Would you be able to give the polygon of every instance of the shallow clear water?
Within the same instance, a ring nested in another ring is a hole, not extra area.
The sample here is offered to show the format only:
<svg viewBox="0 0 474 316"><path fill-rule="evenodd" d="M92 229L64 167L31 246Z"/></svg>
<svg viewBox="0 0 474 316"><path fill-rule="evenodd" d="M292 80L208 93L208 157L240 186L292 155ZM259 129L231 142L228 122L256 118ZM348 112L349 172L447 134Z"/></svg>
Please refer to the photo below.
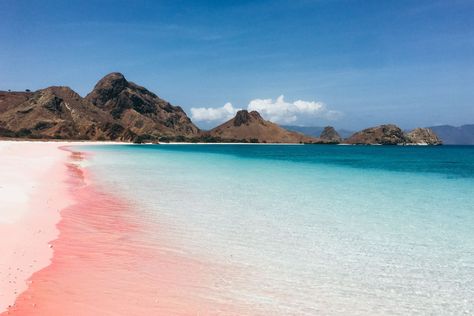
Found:
<svg viewBox="0 0 474 316"><path fill-rule="evenodd" d="M218 145L106 145L77 148L93 152L89 167L103 186L133 202L146 221L155 222L166 228L164 232L156 232L156 237L172 250L215 267L214 284L205 290L209 298L221 302L255 306L255 314L268 313L305 315L324 314L469 314L474 313L472 302L474 295L474 147L451 146L433 147Z"/></svg>

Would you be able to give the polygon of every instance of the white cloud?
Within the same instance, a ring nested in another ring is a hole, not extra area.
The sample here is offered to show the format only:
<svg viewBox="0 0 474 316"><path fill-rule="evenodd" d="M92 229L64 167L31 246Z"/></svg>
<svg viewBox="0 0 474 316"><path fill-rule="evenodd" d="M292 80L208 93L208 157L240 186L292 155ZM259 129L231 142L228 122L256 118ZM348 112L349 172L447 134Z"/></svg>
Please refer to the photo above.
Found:
<svg viewBox="0 0 474 316"><path fill-rule="evenodd" d="M342 113L334 110L329 110L323 102L298 100L291 102L285 101L283 94L275 100L271 99L255 99L250 102L246 108L250 111L257 111L266 119L279 124L299 124L304 125L311 124L316 119L335 120L341 117ZM222 122L231 119L239 109L233 107L231 103L226 103L223 107L217 108L191 108L192 119L196 121L215 122Z"/></svg>
<svg viewBox="0 0 474 316"><path fill-rule="evenodd" d="M311 124L315 119L336 120L342 116L341 112L333 110L329 110L323 102L298 100L291 102L286 101L283 95L280 95L276 100L268 99L255 99L250 102L248 106L248 110L257 110L266 119L279 124L303 124L301 125Z"/></svg>
<svg viewBox="0 0 474 316"><path fill-rule="evenodd" d="M222 122L231 119L236 113L239 109L234 108L231 103L226 103L223 107L215 108L191 108L191 115L193 120L203 122L208 122L215 121Z"/></svg>

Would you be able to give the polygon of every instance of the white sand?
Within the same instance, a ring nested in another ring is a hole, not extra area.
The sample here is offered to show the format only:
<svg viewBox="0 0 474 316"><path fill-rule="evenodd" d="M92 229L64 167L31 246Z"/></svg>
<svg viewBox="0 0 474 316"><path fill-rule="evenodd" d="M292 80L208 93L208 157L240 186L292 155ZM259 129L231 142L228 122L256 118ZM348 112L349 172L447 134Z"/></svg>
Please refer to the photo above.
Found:
<svg viewBox="0 0 474 316"><path fill-rule="evenodd" d="M29 198L40 180L37 176L39 171L51 168L55 161L52 157L42 156L38 156L33 152L31 156L26 151L24 156L20 154L18 146L26 148L26 143L12 142L2 142L0 145L0 199L1 203L0 214L0 223L7 223L12 224L20 220L28 208Z"/></svg>

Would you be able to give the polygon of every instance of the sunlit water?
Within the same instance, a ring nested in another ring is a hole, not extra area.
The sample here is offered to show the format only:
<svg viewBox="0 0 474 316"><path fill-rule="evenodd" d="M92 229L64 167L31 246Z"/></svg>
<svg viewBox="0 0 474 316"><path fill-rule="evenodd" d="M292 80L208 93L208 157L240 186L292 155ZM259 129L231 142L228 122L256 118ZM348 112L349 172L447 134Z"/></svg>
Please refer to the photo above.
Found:
<svg viewBox="0 0 474 316"><path fill-rule="evenodd" d="M111 146L76 147L93 153L89 167L100 185L132 202L144 220L167 228L155 235L174 251L191 259L207 263L215 269L214 283L206 290L207 300L255 306L255 311L265 311L282 315L347 314L473 314L474 308L474 147L387 147L234 145L135 145Z"/></svg>

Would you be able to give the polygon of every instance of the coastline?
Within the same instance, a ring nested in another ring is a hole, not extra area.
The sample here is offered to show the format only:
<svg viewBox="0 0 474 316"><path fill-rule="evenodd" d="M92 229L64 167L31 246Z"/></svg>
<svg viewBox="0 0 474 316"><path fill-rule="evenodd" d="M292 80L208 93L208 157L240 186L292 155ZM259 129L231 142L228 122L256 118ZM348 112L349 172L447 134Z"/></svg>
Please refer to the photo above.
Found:
<svg viewBox="0 0 474 316"><path fill-rule="evenodd" d="M70 204L71 200L65 189L64 184L66 174L65 163L69 153L58 149L63 143L12 142L2 141L0 145L0 196L2 203L2 209L0 215L0 228L2 256L0 258L0 312L4 311L15 302L16 297L28 287L28 280L32 274L48 265L53 254L53 250L49 243L57 237L59 232L56 226L60 219L60 210Z"/></svg>
<svg viewBox="0 0 474 316"><path fill-rule="evenodd" d="M53 247L52 243L59 235L59 230L57 226L61 219L61 211L75 202L66 184L68 178L68 168L67 164L71 153L63 148L65 146L102 144L105 142L59 142L7 140L0 140L0 198L2 205L0 212L0 249L2 254L0 258L0 313L4 312L14 305L19 295L26 290L31 283L31 276L36 272L48 266L51 262L53 255Z"/></svg>
<svg viewBox="0 0 474 316"><path fill-rule="evenodd" d="M333 146L405 146L419 146L423 147L440 146L474 146L474 145L458 144L439 144L435 145L424 142L414 143L384 144L378 143L347 143L343 142L337 143L308 143L262 142L257 143L247 142L146 142L140 143L121 141L105 141L83 140L46 139L35 139L13 138L4 138L0 137L0 142L21 142L25 143L29 142L34 143L52 143L61 144L63 143L71 145L114 145L118 144L125 145L263 145L300 146L304 145L317 146L319 145L324 146L332 145Z"/></svg>
<svg viewBox="0 0 474 316"><path fill-rule="evenodd" d="M18 253L25 258L13 257L8 261L10 267L8 276L15 281L14 287L7 279L6 285L0 289L1 293L8 293L8 297L2 298L1 315L97 315L116 315L120 314L135 315L167 315L171 312L184 315L199 314L219 314L237 315L234 305L227 302L216 303L209 300L206 291L216 280L215 267L174 250L173 245L164 242L167 228L157 224L151 224L139 216L138 209L122 198L113 194L113 188L103 187L98 184L92 173L81 162L88 158L89 153L70 149L75 145L88 145L92 143L34 143L19 142L10 145L17 148L16 158L26 156L35 160L40 153L56 158L51 161L51 168L42 168L35 180L36 185L21 220L0 226L2 235L18 231L16 241L10 240L2 242L10 245L9 253ZM22 166L14 165L12 170L19 170ZM35 161L34 166L40 169L40 164ZM32 177L32 172L26 172L27 177Z"/></svg>

